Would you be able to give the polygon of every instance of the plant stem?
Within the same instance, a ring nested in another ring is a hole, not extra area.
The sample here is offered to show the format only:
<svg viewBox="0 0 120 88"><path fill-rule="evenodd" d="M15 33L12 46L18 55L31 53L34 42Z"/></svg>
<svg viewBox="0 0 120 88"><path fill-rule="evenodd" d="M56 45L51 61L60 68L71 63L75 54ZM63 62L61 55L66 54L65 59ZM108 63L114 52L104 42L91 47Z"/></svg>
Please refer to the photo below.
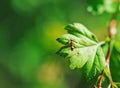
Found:
<svg viewBox="0 0 120 88"><path fill-rule="evenodd" d="M108 49L106 57L106 67L109 68L110 56L110 41L108 44ZM101 75L100 73L98 84L98 88L101 88L102 86L102 79L104 75L104 70L102 70ZM110 70L108 68L109 72L109 75L112 76L110 74ZM110 77L110 78L111 78L111 77Z"/></svg>
<svg viewBox="0 0 120 88"><path fill-rule="evenodd" d="M106 66L108 70L109 79L111 84L113 83L111 74L109 66L110 62L111 46L111 42L112 41L108 42L108 49L106 57ZM113 17L110 23L109 30L109 37L111 40L114 36L116 32L116 23L117 23L115 18L117 17L114 15L113 16ZM102 81L104 74L104 69L103 69L99 77L98 86L98 88L101 88L102 86Z"/></svg>
<svg viewBox="0 0 120 88"><path fill-rule="evenodd" d="M108 49L106 57L106 66L108 70L108 77L110 81L111 85L113 85L112 77L111 74L109 66L110 62L111 50L111 46L112 40L114 37L116 33L116 29L117 21L116 20L117 14L119 10L120 1L118 0L117 0L118 8L117 6L117 10L114 14L113 12L112 18L110 22L109 29L109 35L108 33L110 40L108 43ZM104 74L104 69L103 69L99 77L98 84L98 88L102 88L102 81Z"/></svg>
<svg viewBox="0 0 120 88"><path fill-rule="evenodd" d="M101 88L102 84L102 79L104 74L104 70L103 70L100 75L99 81L98 84L98 88Z"/></svg>

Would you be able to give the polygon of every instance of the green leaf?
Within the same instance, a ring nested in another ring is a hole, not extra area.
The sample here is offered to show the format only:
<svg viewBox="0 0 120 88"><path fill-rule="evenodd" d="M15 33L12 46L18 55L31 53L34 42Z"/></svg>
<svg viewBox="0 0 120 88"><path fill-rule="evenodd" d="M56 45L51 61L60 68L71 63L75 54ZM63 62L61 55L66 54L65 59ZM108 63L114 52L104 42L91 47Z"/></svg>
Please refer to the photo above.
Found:
<svg viewBox="0 0 120 88"><path fill-rule="evenodd" d="M116 41L115 40L114 46L117 52L120 54L120 42Z"/></svg>
<svg viewBox="0 0 120 88"><path fill-rule="evenodd" d="M77 23L73 23L75 24L70 24L65 27L65 28L68 32L70 34L65 34L63 35L59 38L57 38L57 41L65 45L57 52L57 54L66 58L70 60L70 67L71 69L80 68L84 67L85 69L86 75L90 78L94 77L97 73L99 74L104 69L105 65L105 58L102 50L100 46L101 45L96 38L94 34L89 31L86 27L81 24ZM71 47L73 47L73 50L71 50ZM72 46L71 44L72 41Z"/></svg>
<svg viewBox="0 0 120 88"><path fill-rule="evenodd" d="M111 59L110 64L111 71L112 79L113 77L114 81L119 82L120 80L119 76L120 78L120 70L117 69L120 69L120 51L119 50L120 46L119 42L116 41L114 44L113 49L111 54L111 58L110 61Z"/></svg>
<svg viewBox="0 0 120 88"><path fill-rule="evenodd" d="M65 27L65 29L69 32L67 33L73 34L78 37L84 37L84 36L88 38L97 42L97 40L94 34L89 31L88 30L84 25L77 23L73 23L75 24L70 24Z"/></svg>

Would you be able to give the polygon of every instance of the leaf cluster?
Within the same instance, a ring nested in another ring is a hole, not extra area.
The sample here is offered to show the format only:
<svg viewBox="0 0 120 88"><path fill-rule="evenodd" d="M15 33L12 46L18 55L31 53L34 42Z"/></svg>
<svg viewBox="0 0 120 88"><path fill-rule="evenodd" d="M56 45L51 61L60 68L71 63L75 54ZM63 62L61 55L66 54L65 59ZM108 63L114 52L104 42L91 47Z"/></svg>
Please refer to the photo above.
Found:
<svg viewBox="0 0 120 88"><path fill-rule="evenodd" d="M120 9L117 8L120 7L119 1L120 2L119 0L87 0L87 5L88 3L87 9L88 11L94 14L102 14L104 12L111 13L109 14L116 13L114 12L120 11Z"/></svg>

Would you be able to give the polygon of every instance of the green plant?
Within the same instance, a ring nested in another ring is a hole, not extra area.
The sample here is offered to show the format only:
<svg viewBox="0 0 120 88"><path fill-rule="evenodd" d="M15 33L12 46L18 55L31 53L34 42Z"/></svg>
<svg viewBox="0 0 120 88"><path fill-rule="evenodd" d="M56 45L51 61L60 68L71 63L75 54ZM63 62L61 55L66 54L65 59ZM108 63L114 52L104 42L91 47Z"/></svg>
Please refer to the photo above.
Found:
<svg viewBox="0 0 120 88"><path fill-rule="evenodd" d="M104 41L99 42L94 34L88 30L85 26L79 23L75 23L67 25L65 28L67 30L68 34L65 34L63 35L59 38L57 38L57 41L65 45L57 52L57 54L66 58L70 60L70 68L72 69L79 68L83 68L86 75L87 79L93 79L96 75L98 78L98 79L94 87L96 88L100 88L102 87L103 77L105 77L109 79L110 85L108 85L108 88L112 87L113 88L118 88L118 84L120 83L113 82L109 65L110 65L110 57L111 59L114 55L118 56L120 54L120 50L117 48L120 47L120 44L117 40L116 42L115 34L116 36L117 22L117 15L120 11L120 4L119 0L89 0L87 1L88 5L88 8L87 8L90 13L91 11L93 15L100 14L106 12L110 14L111 14L111 19L108 28L109 30L108 35ZM108 48L107 49L106 53L103 52L104 46ZM116 52L118 53L113 53Z"/></svg>

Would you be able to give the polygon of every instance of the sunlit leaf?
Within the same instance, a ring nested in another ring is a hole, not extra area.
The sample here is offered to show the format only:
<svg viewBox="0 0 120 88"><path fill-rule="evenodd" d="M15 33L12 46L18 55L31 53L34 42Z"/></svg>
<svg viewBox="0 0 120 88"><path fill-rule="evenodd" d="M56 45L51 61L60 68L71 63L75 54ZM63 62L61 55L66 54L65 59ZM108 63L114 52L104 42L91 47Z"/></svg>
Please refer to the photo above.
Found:
<svg viewBox="0 0 120 88"><path fill-rule="evenodd" d="M102 50L100 46L102 44L98 43L98 42L96 38L93 33L90 32L86 27L81 24L77 23L73 23L75 24L70 24L65 27L65 28L68 32L70 34L65 34L61 36L61 37L57 39L57 41L65 45L57 52L57 54L66 58L70 60L70 67L71 69L80 68L84 67L85 69L86 75L90 78L94 77L97 74L95 73L100 73L103 69L105 66L105 58ZM71 47L73 47L73 50L71 50ZM72 41L72 46L71 44Z"/></svg>

